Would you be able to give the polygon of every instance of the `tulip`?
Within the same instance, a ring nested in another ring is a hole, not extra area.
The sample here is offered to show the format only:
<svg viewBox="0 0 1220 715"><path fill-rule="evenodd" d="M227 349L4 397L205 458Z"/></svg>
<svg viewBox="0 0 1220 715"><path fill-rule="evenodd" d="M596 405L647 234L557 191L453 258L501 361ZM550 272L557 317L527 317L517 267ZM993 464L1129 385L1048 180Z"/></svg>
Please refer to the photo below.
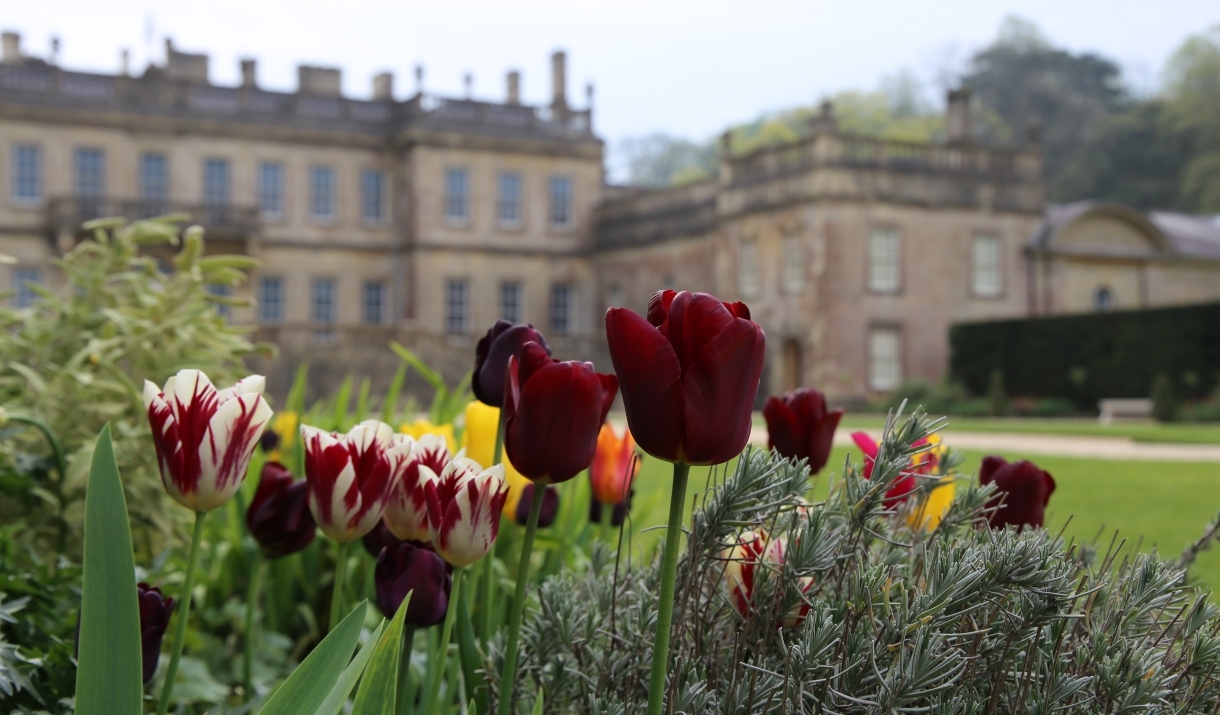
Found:
<svg viewBox="0 0 1220 715"><path fill-rule="evenodd" d="M765 337L761 328L750 320L749 308L743 303L723 303L709 294L664 290L651 297L647 319L625 308L611 308L606 315L607 337L614 368L620 380L629 426L640 447L647 453L667 462L706 465L724 463L739 454L750 438L752 410L764 362Z"/></svg>
<svg viewBox="0 0 1220 715"><path fill-rule="evenodd" d="M777 576L782 570L786 554L787 540L783 537L769 538L763 530L745 532L739 536L736 544L724 552L723 556L726 560L724 582L730 600L742 618L749 618L760 606L755 601L758 596L756 590L759 569L767 569ZM784 615L780 625L789 629L799 626L810 608L803 599ZM813 578L808 576L799 578L798 586L803 595L813 587Z"/></svg>
<svg viewBox="0 0 1220 715"><path fill-rule="evenodd" d="M160 589L142 582L137 585L137 595L139 603L139 616L141 632L141 642L143 682L147 684L155 675L159 659L163 638L167 630L175 603L173 598L164 596Z"/></svg>
<svg viewBox="0 0 1220 715"><path fill-rule="evenodd" d="M390 484L383 522L397 539L415 541L427 541L432 537L429 529L424 484L426 476L440 474L451 459L446 442L442 436L434 434L426 434L414 441L403 467Z"/></svg>
<svg viewBox="0 0 1220 715"><path fill-rule="evenodd" d="M835 431L844 412L841 408L828 412L824 395L818 390L803 388L778 397L772 396L767 399L763 411L769 434L769 446L787 459L803 459L807 461L810 471L815 474L823 468L828 460Z"/></svg>
<svg viewBox="0 0 1220 715"><path fill-rule="evenodd" d="M504 407L505 379L509 358L518 356L523 346L530 342L537 343L549 356L551 352L542 334L530 325L516 325L506 320L498 320L477 343L475 364L471 380L471 389L477 399L484 404L496 408Z"/></svg>
<svg viewBox="0 0 1220 715"><path fill-rule="evenodd" d="M605 508L611 508L610 522L613 527L621 526L624 521L629 510L632 498L634 494L634 488L628 492L627 499L622 503L608 507L604 506L594 498L590 503L590 521L599 524L602 522L603 514Z"/></svg>
<svg viewBox="0 0 1220 715"><path fill-rule="evenodd" d="M268 558L278 558L302 550L312 542L316 533L316 523L308 506L307 486L305 480L295 480L291 471L278 462L268 461L262 467L259 484L247 512L246 518L248 530Z"/></svg>
<svg viewBox="0 0 1220 715"><path fill-rule="evenodd" d="M205 374L197 370L184 369L168 379L160 391L151 381L145 381L143 399L150 423L162 481L169 495L182 505L196 512L206 512L225 504L241 486L254 450L273 412L262 396L265 382L262 376L250 376L223 390L217 390Z"/></svg>
<svg viewBox="0 0 1220 715"><path fill-rule="evenodd" d="M937 486L930 491L918 508L910 513L907 520L909 525L914 529L933 531L938 527L941 521L951 506L955 495L955 477L946 475L940 478Z"/></svg>
<svg viewBox="0 0 1220 715"><path fill-rule="evenodd" d="M465 423L462 440L462 447L467 457L482 465L492 465L496 463L494 453L497 429L499 429L500 409L489 406L476 400L468 403L464 411L464 419Z"/></svg>
<svg viewBox="0 0 1220 715"><path fill-rule="evenodd" d="M399 433L418 439L429 434L438 435L444 439L446 448L450 454L456 453L458 448L453 425L448 423L437 425L426 419L419 419L414 422L400 424Z"/></svg>
<svg viewBox="0 0 1220 715"><path fill-rule="evenodd" d="M550 357L542 345L528 342L521 350L520 358L510 358L505 393L505 449L511 462L529 479L538 484L549 485L564 482L590 466L596 451L598 434L617 392L617 379L612 375L595 373L592 364L573 361L561 362Z"/></svg>
<svg viewBox="0 0 1220 715"><path fill-rule="evenodd" d="M464 567L477 561L489 553L498 535L500 514L507 491L502 467L497 465L486 470L469 458L460 456L448 463L439 477L427 472L425 484L428 521L433 545L445 561L456 567Z"/></svg>
<svg viewBox="0 0 1220 715"><path fill-rule="evenodd" d="M997 488L997 495L987 503L989 508L999 507L988 516L991 528L1003 528L1011 524L1021 530L1026 526L1038 528L1043 527L1045 509L1057 485L1051 475L1030 462L1025 460L1009 463L999 456L984 457L979 472L980 482L985 485L994 483Z"/></svg>
<svg viewBox="0 0 1220 715"><path fill-rule="evenodd" d="M616 507L625 503L630 492L635 469L635 442L629 429L625 430L623 437L619 438L610 424L603 424L598 436L596 454L589 470L593 501L600 505Z"/></svg>
<svg viewBox="0 0 1220 715"><path fill-rule="evenodd" d="M895 507L908 499L917 490L916 475L933 475L939 467L943 450L940 446L940 439L938 435L932 435L916 441L913 446L919 447L931 444L931 448L913 455L910 461L886 491L884 505L887 509ZM853 440L864 456L863 476L865 480L870 479L879 451L879 444L864 432L856 432L851 434Z"/></svg>
<svg viewBox="0 0 1220 715"><path fill-rule="evenodd" d="M297 435L299 431L299 416L296 411L288 410L276 413L264 435L263 448L270 460L279 461L284 461L284 455L290 451L296 443Z"/></svg>
<svg viewBox="0 0 1220 715"><path fill-rule="evenodd" d="M374 559L379 556L383 548L395 548L399 545L405 542L397 538L386 526L383 520L372 530L362 538L362 544L367 553Z"/></svg>
<svg viewBox="0 0 1220 715"><path fill-rule="evenodd" d="M434 551L407 543L401 543L396 546L386 546L377 557L374 575L377 602L386 618L392 618L408 593L412 594L405 615L405 623L418 627L429 627L439 623L445 618L452 586L452 579L444 561Z"/></svg>
<svg viewBox="0 0 1220 715"><path fill-rule="evenodd" d="M542 505L537 524L537 528L547 528L553 524L558 514L559 496L557 489L553 487L545 487ZM531 482L527 482L518 501L518 505L514 514L514 519L519 525L527 526L530 507L536 485Z"/></svg>

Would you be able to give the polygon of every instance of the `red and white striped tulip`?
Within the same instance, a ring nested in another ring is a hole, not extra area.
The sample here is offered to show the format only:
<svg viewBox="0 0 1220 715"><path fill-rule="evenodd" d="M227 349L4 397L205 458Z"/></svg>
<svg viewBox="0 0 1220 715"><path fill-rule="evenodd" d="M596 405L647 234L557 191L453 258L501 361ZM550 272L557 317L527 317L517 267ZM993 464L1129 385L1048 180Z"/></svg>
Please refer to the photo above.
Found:
<svg viewBox="0 0 1220 715"><path fill-rule="evenodd" d="M736 544L724 552L723 557L727 560L724 576L729 598L742 618L749 618L761 605L754 602L757 598L756 589L759 569L767 569L777 576L781 570L786 556L787 540L782 536L770 538L761 530L740 533ZM802 623L809 609L809 604L803 600L785 613L781 626L785 628L794 628ZM802 594L807 593L814 584L813 578L808 576L799 578L797 586Z"/></svg>
<svg viewBox="0 0 1220 715"><path fill-rule="evenodd" d="M382 518L391 481L404 469L414 441L410 436L398 434L388 425L376 420L360 422L346 434L332 433L306 425L300 427L305 449L305 467L310 509L323 532L335 541L346 543L362 537L371 531Z"/></svg>
<svg viewBox="0 0 1220 715"><path fill-rule="evenodd" d="M383 519L387 528L400 540L428 542L431 538L431 533L429 529L425 483L428 479L436 479L451 460L445 437L434 434L425 434L416 440L399 475L392 480L389 489L389 494Z"/></svg>
<svg viewBox="0 0 1220 715"><path fill-rule="evenodd" d="M490 552L497 537L501 512L508 493L508 488L503 465L497 465L485 470L476 462L460 454L447 465L439 477L427 479L425 483L429 524L433 545L445 561L455 567L464 567L477 561Z"/></svg>
<svg viewBox="0 0 1220 715"><path fill-rule="evenodd" d="M145 380L143 399L151 427L163 484L171 497L184 506L196 512L206 512L225 504L243 484L252 454L272 415L272 410L262 396L265 384L263 376L250 376L223 390L217 390L207 376L199 370L184 369L169 378L161 390L152 382Z"/></svg>

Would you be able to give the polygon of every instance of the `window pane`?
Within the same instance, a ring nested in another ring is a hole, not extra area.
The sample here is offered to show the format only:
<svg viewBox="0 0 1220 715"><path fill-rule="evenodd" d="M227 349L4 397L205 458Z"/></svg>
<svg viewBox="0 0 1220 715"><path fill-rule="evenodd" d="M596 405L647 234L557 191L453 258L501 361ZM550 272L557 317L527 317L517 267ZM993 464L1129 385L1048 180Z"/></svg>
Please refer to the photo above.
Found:
<svg viewBox="0 0 1220 715"><path fill-rule="evenodd" d="M980 296L996 296L1002 292L1002 282L1000 244L998 237L982 235L974 238L972 254L973 269L972 274L973 292Z"/></svg>
<svg viewBox="0 0 1220 715"><path fill-rule="evenodd" d="M500 299L500 313L502 319L515 323L523 323L521 300L521 284L517 282L506 282L501 284Z"/></svg>
<svg viewBox="0 0 1220 715"><path fill-rule="evenodd" d="M804 288L806 269L804 261L804 255L803 246L799 237L795 236L785 236L783 240L783 257L782 272L786 292L793 294L801 292Z"/></svg>
<svg viewBox="0 0 1220 715"><path fill-rule="evenodd" d="M336 322L337 306L336 284L335 279L314 279L312 287L311 314L313 322L328 326ZM315 340L322 342L331 342L334 338L334 332L329 327L319 328L314 331Z"/></svg>
<svg viewBox="0 0 1220 715"><path fill-rule="evenodd" d="M31 284L39 285L42 283L39 269L25 266L18 266L13 269L14 303L17 308L27 308L33 305L40 296L31 288Z"/></svg>
<svg viewBox="0 0 1220 715"><path fill-rule="evenodd" d="M335 182L333 170L329 167L315 166L310 169L311 201L311 214L313 218L328 220L334 217Z"/></svg>
<svg viewBox="0 0 1220 715"><path fill-rule="evenodd" d="M230 201L230 177L228 160L222 159L206 159L204 166L204 191L203 202L211 206L227 206Z"/></svg>
<svg viewBox="0 0 1220 715"><path fill-rule="evenodd" d="M469 332L469 282L463 279L453 279L446 282L446 293L445 297L446 315L445 323L447 332L453 334L461 334Z"/></svg>
<svg viewBox="0 0 1220 715"><path fill-rule="evenodd" d="M445 175L445 217L450 220L463 221L467 219L469 214L468 207L469 202L468 189L468 172L463 169L448 169Z"/></svg>
<svg viewBox="0 0 1220 715"><path fill-rule="evenodd" d="M278 323L283 320L283 307L284 303L283 284L281 277L264 276L260 281L259 298L259 306L260 322L269 324Z"/></svg>
<svg viewBox="0 0 1220 715"><path fill-rule="evenodd" d="M140 195L142 200L139 212L142 218L147 218L168 213L167 199L169 198L168 175L168 163L165 154L151 153L141 155L139 170L139 181Z"/></svg>
<svg viewBox="0 0 1220 715"><path fill-rule="evenodd" d="M283 212L283 165L278 163L262 163L259 169L259 205L261 213L269 217L280 217Z"/></svg>
<svg viewBox="0 0 1220 715"><path fill-rule="evenodd" d="M565 284L552 285L550 307L550 331L556 334L566 334L570 332L572 327L572 286Z"/></svg>
<svg viewBox="0 0 1220 715"><path fill-rule="evenodd" d="M739 245L739 259L738 268L739 292L744 297L754 297L760 292L761 282L759 273L758 250L757 241L753 239L742 239Z"/></svg>
<svg viewBox="0 0 1220 715"><path fill-rule="evenodd" d="M363 171L362 176L362 217L367 222L381 222L384 218L384 183L383 174L378 171Z"/></svg>
<svg viewBox="0 0 1220 715"><path fill-rule="evenodd" d="M520 205L521 201L521 187L522 183L520 173L502 173L500 176L497 209L498 220L502 223L512 225L519 224L521 219Z"/></svg>
<svg viewBox="0 0 1220 715"><path fill-rule="evenodd" d="M98 149L77 149L75 156L75 188L77 196L86 197L101 197L105 194L104 175L104 153Z"/></svg>
<svg viewBox="0 0 1220 715"><path fill-rule="evenodd" d="M899 236L896 230L888 228L874 229L870 237L869 252L869 273L868 282L870 290L877 292L895 292L901 288L901 260Z"/></svg>
<svg viewBox="0 0 1220 715"><path fill-rule="evenodd" d="M568 177L553 177L550 181L550 191L549 214L551 226L562 227L568 226L571 222L572 183Z"/></svg>
<svg viewBox="0 0 1220 715"><path fill-rule="evenodd" d="M384 283L380 281L366 281L363 288L363 316L365 324L381 324L384 319L384 304L385 292Z"/></svg>
<svg viewBox="0 0 1220 715"><path fill-rule="evenodd" d="M41 199L42 189L41 164L41 150L39 146L18 144L14 146L12 157L12 172L11 197L16 200L23 201L35 201Z"/></svg>
<svg viewBox="0 0 1220 715"><path fill-rule="evenodd" d="M883 391L893 390L898 387L902 379L899 330L891 328L873 328L869 335L869 387L874 390Z"/></svg>

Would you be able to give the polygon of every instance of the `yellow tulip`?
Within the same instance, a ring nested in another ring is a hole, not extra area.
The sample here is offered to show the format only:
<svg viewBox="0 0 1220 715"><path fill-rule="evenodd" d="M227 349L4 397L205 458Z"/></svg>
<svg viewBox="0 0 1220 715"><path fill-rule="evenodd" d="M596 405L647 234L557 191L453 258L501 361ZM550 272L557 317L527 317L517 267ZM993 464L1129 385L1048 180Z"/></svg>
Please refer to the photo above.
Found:
<svg viewBox="0 0 1220 715"><path fill-rule="evenodd" d="M444 438L450 454L455 454L457 450L457 445L453 425L451 424L436 425L425 419L421 419L411 423L404 423L399 426L399 432L418 439L428 434L434 434ZM481 466L484 463L480 461Z"/></svg>
<svg viewBox="0 0 1220 715"><path fill-rule="evenodd" d="M465 428L462 443L466 456L483 465L490 465L494 460L495 439L500 417L500 409L472 400L465 409ZM525 477L502 455L502 461L505 468L505 480L508 486L508 494L504 504L503 512L510 520L514 518L523 493L530 481Z"/></svg>
<svg viewBox="0 0 1220 715"><path fill-rule="evenodd" d="M267 455L268 461L282 462L284 454L289 453L298 435L299 429L299 415L294 411L285 411L276 413L271 422L270 429L278 438L277 446Z"/></svg>
<svg viewBox="0 0 1220 715"><path fill-rule="evenodd" d="M913 528L917 528L929 531L936 529L940 522L951 506L955 495L955 478L951 476L940 477L939 484L925 498L920 506L908 515L908 524Z"/></svg>

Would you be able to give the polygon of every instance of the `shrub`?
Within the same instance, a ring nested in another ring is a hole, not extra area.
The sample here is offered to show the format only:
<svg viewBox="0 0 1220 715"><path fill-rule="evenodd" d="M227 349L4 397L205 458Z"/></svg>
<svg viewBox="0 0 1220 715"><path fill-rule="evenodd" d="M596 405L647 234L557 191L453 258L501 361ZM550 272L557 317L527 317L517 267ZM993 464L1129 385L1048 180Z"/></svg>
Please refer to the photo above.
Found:
<svg viewBox="0 0 1220 715"><path fill-rule="evenodd" d="M989 414L993 416L1004 416L1010 414L1012 407L1005 388L1003 369L993 369L989 382L986 397Z"/></svg>
<svg viewBox="0 0 1220 715"><path fill-rule="evenodd" d="M1171 378L1166 373L1158 373L1152 381L1150 392L1150 396L1152 403L1152 414L1155 419L1161 422L1169 422L1177 420L1181 409L1176 389Z"/></svg>

